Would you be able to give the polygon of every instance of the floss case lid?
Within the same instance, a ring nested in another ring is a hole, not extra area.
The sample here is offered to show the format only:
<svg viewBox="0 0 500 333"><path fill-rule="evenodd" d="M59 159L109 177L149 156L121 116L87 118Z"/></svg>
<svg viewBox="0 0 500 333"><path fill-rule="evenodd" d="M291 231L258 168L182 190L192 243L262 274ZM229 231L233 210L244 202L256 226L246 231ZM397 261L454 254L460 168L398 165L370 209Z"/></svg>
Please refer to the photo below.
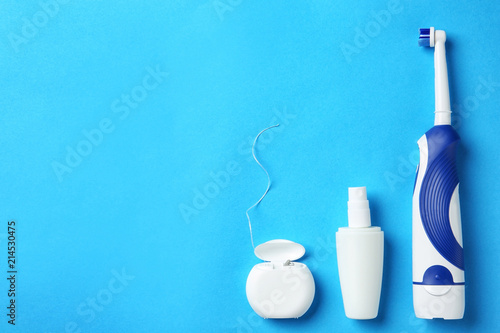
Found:
<svg viewBox="0 0 500 333"><path fill-rule="evenodd" d="M255 255L261 260L273 262L278 261L284 262L288 260L292 261L300 259L305 253L305 248L300 244L287 240L281 239L277 239L266 242L257 246L254 251Z"/></svg>

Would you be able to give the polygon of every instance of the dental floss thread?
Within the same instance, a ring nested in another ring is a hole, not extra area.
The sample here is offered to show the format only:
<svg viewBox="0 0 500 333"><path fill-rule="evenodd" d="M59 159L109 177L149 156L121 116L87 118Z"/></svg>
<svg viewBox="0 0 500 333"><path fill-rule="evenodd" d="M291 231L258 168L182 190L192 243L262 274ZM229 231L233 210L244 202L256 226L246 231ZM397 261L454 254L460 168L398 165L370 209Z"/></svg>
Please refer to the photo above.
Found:
<svg viewBox="0 0 500 333"><path fill-rule="evenodd" d="M268 184L266 190L259 200L246 210L246 215L248 220L251 240L252 247L255 249L253 238L252 228L250 219L249 215L249 211L257 206L264 198L267 194L270 188L271 182L270 176L268 172L264 167L258 160L255 154L255 146L260 135L264 133L266 131L272 128L280 126L277 124L266 128L259 133L254 140L252 147L252 154L254 159L261 168L263 169L267 176L268 180Z"/></svg>

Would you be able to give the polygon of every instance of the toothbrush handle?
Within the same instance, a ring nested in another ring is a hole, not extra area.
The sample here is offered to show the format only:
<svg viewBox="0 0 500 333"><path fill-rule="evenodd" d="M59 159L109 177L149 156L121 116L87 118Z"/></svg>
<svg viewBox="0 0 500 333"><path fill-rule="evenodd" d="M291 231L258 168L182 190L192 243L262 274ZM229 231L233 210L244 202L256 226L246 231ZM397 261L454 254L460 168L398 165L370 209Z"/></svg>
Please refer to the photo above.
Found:
<svg viewBox="0 0 500 333"><path fill-rule="evenodd" d="M463 316L464 300L463 294L464 282L464 267L460 211L458 190L459 182L456 166L456 149L460 138L454 129L449 125L437 125L430 130L419 140L420 156L420 162L414 189L413 202L413 266L414 304L417 317L430 318L458 319ZM437 300L443 302L440 313L433 313L431 305ZM450 290L454 300L449 302Z"/></svg>
<svg viewBox="0 0 500 333"><path fill-rule="evenodd" d="M460 139L458 135L450 125L436 126L426 133L428 158L427 167L423 178L419 197L420 215L423 226L427 236L436 250L449 262L458 268L464 270L463 255L463 249L457 240L452 229L452 223L456 224L457 221L451 221L449 211L452 198L454 191L458 188L459 182L456 167L456 152L457 144Z"/></svg>

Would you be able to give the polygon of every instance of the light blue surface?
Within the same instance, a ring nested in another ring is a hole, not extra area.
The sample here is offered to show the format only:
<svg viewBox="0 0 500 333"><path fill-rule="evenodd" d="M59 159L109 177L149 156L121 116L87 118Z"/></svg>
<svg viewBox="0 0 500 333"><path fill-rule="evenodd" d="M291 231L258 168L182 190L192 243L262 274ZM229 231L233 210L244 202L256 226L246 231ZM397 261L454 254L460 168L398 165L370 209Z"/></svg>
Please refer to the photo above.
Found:
<svg viewBox="0 0 500 333"><path fill-rule="evenodd" d="M255 2L246 0L194 1L71 1L43 9L40 1L2 1L0 27L1 45L0 144L0 282L1 332L36 332L326 332L379 331L383 332L500 331L498 286L500 241L500 196L498 191L500 75L500 2L374 1ZM451 95L456 127L463 140L458 153L466 271L466 312L463 321L427 321L414 318L412 303L411 250L411 198L418 155L416 142L433 124L433 50L417 47L418 28L432 26L446 30ZM250 158L250 143L260 130L278 122L282 125L264 134L257 153L274 181L267 198L251 213L256 244L280 237L304 244L307 254L301 261L310 267L317 283L317 294L311 310L300 320L262 320L255 315L246 300L245 283L251 267L260 261L253 254L244 211L260 197L266 187L266 176ZM338 228L347 224L347 190L348 186L367 186L374 224L384 229L386 242L385 270L379 318L371 321L352 321L344 316L337 269L334 235ZM17 221L17 327L7 325L6 237L8 219ZM88 154L82 158L68 157L68 149ZM121 101L132 93L139 102ZM212 197L202 200L197 196L198 190ZM218 186L211 175L220 175Z"/></svg>

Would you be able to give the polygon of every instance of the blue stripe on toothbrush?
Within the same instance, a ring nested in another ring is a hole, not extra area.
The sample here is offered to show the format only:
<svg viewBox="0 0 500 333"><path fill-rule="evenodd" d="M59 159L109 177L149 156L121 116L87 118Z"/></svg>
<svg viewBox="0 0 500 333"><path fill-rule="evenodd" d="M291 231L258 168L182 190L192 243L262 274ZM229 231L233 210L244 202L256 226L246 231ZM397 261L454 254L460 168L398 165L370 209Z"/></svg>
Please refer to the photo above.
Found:
<svg viewBox="0 0 500 333"><path fill-rule="evenodd" d="M460 138L454 129L449 125L438 125L430 129L426 134L428 145L428 166L422 184L420 195L420 212L423 227L430 241L434 247L442 256L446 260L458 268L464 270L463 248L457 241L451 228L449 216L449 211L450 203L453 193L459 182L455 163L456 145Z"/></svg>

